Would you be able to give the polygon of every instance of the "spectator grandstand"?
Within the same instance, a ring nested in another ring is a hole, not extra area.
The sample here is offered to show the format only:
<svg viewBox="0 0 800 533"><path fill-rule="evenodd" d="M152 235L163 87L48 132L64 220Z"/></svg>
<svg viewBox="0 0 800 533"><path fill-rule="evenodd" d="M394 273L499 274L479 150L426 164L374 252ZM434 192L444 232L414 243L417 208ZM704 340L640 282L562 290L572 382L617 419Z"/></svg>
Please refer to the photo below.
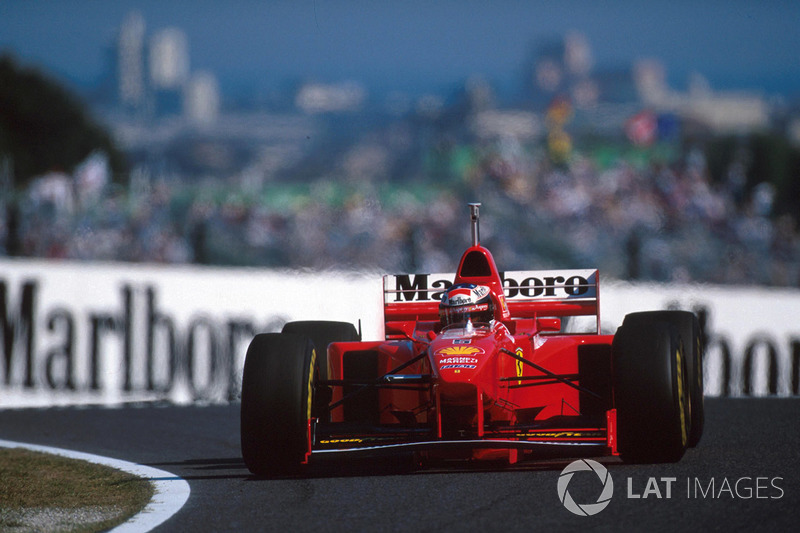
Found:
<svg viewBox="0 0 800 533"><path fill-rule="evenodd" d="M165 178L154 179L139 187L107 187L94 197L82 198L67 187L70 177L55 174L38 179L16 202L18 212L0 227L0 249L8 255L12 238L20 256L59 259L211 264L298 269L372 269L382 271L450 271L468 237L460 220L465 201L484 202L484 241L494 250L497 261L506 269L562 267L599 267L606 276L623 279L788 286L800 285L800 236L793 216L773 214L774 189L765 181L744 194L736 163L731 163L726 180L713 182L703 153L691 149L667 162L642 162L623 157L609 161L576 149L566 164L554 164L547 150L507 140L492 143L476 142L443 152L439 144L425 147L425 160L418 172L439 175L438 179L372 182L329 176L303 184L269 183L256 191L222 182L200 184ZM12 218L17 226L13 237L9 228Z"/></svg>

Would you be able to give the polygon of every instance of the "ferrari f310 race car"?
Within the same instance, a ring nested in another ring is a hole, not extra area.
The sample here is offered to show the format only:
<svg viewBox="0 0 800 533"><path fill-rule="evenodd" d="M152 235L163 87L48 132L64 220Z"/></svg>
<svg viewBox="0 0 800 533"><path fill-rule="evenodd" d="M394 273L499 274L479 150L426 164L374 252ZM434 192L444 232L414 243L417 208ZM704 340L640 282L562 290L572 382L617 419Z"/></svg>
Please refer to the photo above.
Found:
<svg viewBox="0 0 800 533"><path fill-rule="evenodd" d="M241 448L248 470L260 476L296 470L320 457L413 453L423 463L425 459L501 460L511 463L559 453L565 457L615 455L632 462L670 462L680 460L686 449L699 443L703 428L702 344L696 315L683 311L657 311L628 314L614 335L600 334L598 270L499 272L490 251L479 244L479 204L471 204L472 245L465 250L455 274L388 275L383 278L385 339L365 342L351 323L314 321L288 322L280 333L259 334L251 341L244 364L241 404Z"/></svg>

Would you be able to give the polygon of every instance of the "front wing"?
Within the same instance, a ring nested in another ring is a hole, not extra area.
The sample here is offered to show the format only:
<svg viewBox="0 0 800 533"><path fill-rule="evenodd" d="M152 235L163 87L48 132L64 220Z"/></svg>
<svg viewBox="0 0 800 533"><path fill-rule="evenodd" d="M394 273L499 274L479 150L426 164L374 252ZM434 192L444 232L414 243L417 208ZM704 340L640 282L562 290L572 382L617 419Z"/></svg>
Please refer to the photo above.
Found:
<svg viewBox="0 0 800 533"><path fill-rule="evenodd" d="M344 424L327 424L316 419L309 420L307 461L315 457L342 455L353 456L375 456L399 454L406 452L433 452L445 456L452 451L454 456L463 457L463 451L476 450L506 450L529 451L534 459L539 451L544 455L562 454L566 456L579 454L602 455L617 455L616 436L616 410L607 411L606 427L589 426L573 427L543 427L539 425L504 427L487 429L482 436L469 435L439 439L430 428L379 427L367 428L348 427Z"/></svg>

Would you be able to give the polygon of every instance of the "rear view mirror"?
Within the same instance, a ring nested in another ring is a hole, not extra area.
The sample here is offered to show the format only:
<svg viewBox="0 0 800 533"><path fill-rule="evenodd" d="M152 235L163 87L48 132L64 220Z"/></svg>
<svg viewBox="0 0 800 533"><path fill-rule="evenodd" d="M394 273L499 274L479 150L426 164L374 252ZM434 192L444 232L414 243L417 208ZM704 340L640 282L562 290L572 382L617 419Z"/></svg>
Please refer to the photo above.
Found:
<svg viewBox="0 0 800 533"><path fill-rule="evenodd" d="M561 332L561 319L556 317L551 317L549 318L536 318L536 328L538 332Z"/></svg>

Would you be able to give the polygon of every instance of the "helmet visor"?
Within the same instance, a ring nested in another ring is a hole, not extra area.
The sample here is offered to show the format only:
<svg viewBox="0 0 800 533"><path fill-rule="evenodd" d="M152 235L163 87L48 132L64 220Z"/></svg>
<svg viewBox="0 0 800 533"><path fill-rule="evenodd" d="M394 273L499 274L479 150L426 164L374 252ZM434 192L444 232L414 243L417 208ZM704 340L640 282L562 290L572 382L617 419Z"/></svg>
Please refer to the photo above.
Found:
<svg viewBox="0 0 800 533"><path fill-rule="evenodd" d="M465 323L469 321L474 322L490 322L492 318L492 314L488 303L483 303L479 304L467 305L449 307L445 307L440 310L440 317L443 325L448 326L456 324Z"/></svg>

